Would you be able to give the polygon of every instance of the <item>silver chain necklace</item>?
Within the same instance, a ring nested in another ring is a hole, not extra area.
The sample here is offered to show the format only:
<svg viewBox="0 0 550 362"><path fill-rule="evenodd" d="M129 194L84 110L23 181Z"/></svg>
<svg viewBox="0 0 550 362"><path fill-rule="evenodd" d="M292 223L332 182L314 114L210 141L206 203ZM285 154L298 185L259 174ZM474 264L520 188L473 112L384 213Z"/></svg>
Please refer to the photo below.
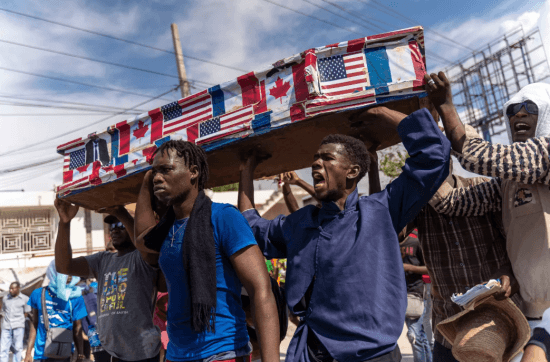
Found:
<svg viewBox="0 0 550 362"><path fill-rule="evenodd" d="M174 224L173 227L173 231L172 229L173 235L172 233L171 247L173 247L173 243L175 239L175 235L179 232L179 230L187 224L187 220L189 219L186 219L184 223L174 232Z"/></svg>

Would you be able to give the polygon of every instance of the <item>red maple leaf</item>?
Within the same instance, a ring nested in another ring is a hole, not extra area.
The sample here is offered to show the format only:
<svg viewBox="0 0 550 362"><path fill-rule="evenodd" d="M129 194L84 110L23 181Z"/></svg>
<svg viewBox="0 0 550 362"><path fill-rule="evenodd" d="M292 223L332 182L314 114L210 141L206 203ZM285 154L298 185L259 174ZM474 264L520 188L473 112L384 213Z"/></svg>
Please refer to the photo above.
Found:
<svg viewBox="0 0 550 362"><path fill-rule="evenodd" d="M291 86L289 82L284 82L279 76L275 83L275 87L274 87L269 90L270 95L276 98L280 98L281 103L282 105L282 97L286 95Z"/></svg>
<svg viewBox="0 0 550 362"><path fill-rule="evenodd" d="M134 137L137 139L144 137L144 136L148 130L149 126L148 125L144 125L144 122L142 121L138 121L138 128L135 130L133 132Z"/></svg>
<svg viewBox="0 0 550 362"><path fill-rule="evenodd" d="M79 173L83 173L83 172L87 171L88 165L84 165L82 166L77 168L77 169Z"/></svg>

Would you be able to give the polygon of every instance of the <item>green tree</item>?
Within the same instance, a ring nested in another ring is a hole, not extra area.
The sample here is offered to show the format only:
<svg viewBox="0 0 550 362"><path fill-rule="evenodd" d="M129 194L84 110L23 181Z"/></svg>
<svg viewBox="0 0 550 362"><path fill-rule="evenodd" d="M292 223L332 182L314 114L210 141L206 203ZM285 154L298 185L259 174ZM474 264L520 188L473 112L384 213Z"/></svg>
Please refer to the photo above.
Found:
<svg viewBox="0 0 550 362"><path fill-rule="evenodd" d="M391 152L385 154L383 158L379 164L379 170L381 171L393 181L396 178L401 174L402 170L401 168L405 165L405 161L409 156L407 152L402 153L399 151L394 152L396 153Z"/></svg>
<svg viewBox="0 0 550 362"><path fill-rule="evenodd" d="M239 184L238 182L236 183L230 184L222 186L214 187L212 189L213 191L218 192L234 191L238 191Z"/></svg>

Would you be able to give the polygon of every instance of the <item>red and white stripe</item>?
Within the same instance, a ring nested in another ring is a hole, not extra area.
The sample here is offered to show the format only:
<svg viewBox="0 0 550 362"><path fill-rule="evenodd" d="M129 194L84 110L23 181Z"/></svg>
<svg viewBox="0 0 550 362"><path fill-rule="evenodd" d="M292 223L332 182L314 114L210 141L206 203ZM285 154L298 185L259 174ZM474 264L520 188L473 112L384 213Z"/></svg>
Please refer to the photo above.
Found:
<svg viewBox="0 0 550 362"><path fill-rule="evenodd" d="M165 136L206 120L212 118L212 108L211 97L207 90L201 92L177 101L182 108L182 116L168 121L164 121L164 130L163 135Z"/></svg>
<svg viewBox="0 0 550 362"><path fill-rule="evenodd" d="M85 142L86 141L81 138L77 138L79 139L76 139L58 146L57 148L57 152L60 153L63 151L71 149L84 145Z"/></svg>
<svg viewBox="0 0 550 362"><path fill-rule="evenodd" d="M344 65L346 70L347 77L345 78L332 81L321 82L322 93L328 96L338 96L364 90L364 87L369 85L366 75L366 63L364 53L362 51L349 54L343 56Z"/></svg>
<svg viewBox="0 0 550 362"><path fill-rule="evenodd" d="M377 103L374 92L374 91L368 94L364 94L354 97L349 97L344 101L341 99L334 100L324 99L319 99L311 101L306 104L306 116L309 117L314 116L318 114L330 112L341 111L347 109L359 107L369 105Z"/></svg>
<svg viewBox="0 0 550 362"><path fill-rule="evenodd" d="M250 129L250 123L252 120L254 115L252 106L251 106L220 116L220 131L196 139L196 144L201 144L206 142L210 142L223 137L249 129Z"/></svg>

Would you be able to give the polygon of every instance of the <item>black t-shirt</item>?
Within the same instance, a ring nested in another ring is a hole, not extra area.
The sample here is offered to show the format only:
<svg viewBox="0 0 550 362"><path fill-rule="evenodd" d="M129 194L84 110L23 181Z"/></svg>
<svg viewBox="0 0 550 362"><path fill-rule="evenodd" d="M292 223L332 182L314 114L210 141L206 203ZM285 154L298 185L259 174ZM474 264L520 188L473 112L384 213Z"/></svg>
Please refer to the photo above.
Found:
<svg viewBox="0 0 550 362"><path fill-rule="evenodd" d="M425 266L420 245L418 238L410 235L400 244L400 246L403 259L403 263L412 265L417 266ZM405 275L407 287L407 293L411 293L416 294L420 296L423 294L423 286L422 275L417 273L405 272Z"/></svg>

